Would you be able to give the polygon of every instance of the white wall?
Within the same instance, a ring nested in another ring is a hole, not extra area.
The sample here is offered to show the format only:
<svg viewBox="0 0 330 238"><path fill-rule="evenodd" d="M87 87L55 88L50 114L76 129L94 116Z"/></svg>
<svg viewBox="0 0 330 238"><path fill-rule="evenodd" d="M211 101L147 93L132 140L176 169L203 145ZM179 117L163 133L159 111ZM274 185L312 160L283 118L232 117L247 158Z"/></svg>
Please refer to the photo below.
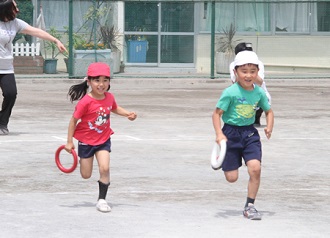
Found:
<svg viewBox="0 0 330 238"><path fill-rule="evenodd" d="M329 44L330 40L330 36L305 36L238 36L237 38L242 39L242 42L249 42L253 44L253 49L258 55L261 61L265 64L266 70L277 71L290 71L295 72L299 71L306 72L330 72L330 49ZM199 73L210 73L210 35L200 35L197 37L196 62L196 68Z"/></svg>

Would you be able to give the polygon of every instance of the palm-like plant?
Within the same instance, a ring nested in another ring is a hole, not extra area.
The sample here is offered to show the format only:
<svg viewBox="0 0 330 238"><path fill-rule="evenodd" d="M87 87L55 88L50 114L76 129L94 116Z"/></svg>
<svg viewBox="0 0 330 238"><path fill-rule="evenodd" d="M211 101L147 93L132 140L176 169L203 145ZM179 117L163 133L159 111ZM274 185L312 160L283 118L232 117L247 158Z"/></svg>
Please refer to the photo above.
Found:
<svg viewBox="0 0 330 238"><path fill-rule="evenodd" d="M104 44L106 48L110 48L112 51L116 51L119 50L119 44L118 42L119 32L113 25L112 27L106 26L105 26L100 27L100 28L103 44Z"/></svg>
<svg viewBox="0 0 330 238"><path fill-rule="evenodd" d="M222 35L217 38L216 45L216 62L217 72L220 73L229 73L229 67L230 63L234 60L235 56L235 48L237 44L242 39L234 39L236 33L236 29L234 25L230 23L229 29L228 27L224 28L223 29Z"/></svg>
<svg viewBox="0 0 330 238"><path fill-rule="evenodd" d="M50 51L50 59L56 59L57 56L61 53L58 49L56 43L51 41L44 41L45 47L45 57L46 59L49 58L47 55L47 50L49 50ZM61 40L62 36L56 29L55 27L50 27L49 34L58 39L59 40Z"/></svg>
<svg viewBox="0 0 330 238"><path fill-rule="evenodd" d="M223 28L223 34L224 36L219 37L217 40L217 51L225 53L227 55L231 55L231 56L235 55L235 47L240 40L241 42L241 39L238 39L234 40L234 37L236 33L236 29L234 25L231 23L229 28Z"/></svg>

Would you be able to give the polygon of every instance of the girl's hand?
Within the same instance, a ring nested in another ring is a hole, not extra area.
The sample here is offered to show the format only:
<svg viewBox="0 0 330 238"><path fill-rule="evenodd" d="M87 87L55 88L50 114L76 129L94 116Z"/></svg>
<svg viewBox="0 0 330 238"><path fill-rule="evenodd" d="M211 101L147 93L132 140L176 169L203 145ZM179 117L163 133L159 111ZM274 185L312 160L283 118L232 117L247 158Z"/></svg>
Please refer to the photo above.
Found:
<svg viewBox="0 0 330 238"><path fill-rule="evenodd" d="M71 154L72 153L72 149L75 149L75 147L73 143L68 143L66 144L64 149L69 153Z"/></svg>
<svg viewBox="0 0 330 238"><path fill-rule="evenodd" d="M265 129L264 127L265 134L268 140L269 139L270 139L272 133L271 129L270 131L267 127Z"/></svg>
<svg viewBox="0 0 330 238"><path fill-rule="evenodd" d="M128 116L127 117L128 119L132 121L136 119L137 118L137 114L134 112L130 112Z"/></svg>

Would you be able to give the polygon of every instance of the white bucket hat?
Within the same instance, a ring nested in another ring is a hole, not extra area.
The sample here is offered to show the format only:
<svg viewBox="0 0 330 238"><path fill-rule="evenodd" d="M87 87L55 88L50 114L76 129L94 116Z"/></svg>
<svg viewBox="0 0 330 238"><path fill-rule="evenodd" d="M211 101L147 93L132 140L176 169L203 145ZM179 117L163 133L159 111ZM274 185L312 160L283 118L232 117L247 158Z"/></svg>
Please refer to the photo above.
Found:
<svg viewBox="0 0 330 238"><path fill-rule="evenodd" d="M258 57L255 52L251 51L240 51L236 56L234 62L235 67L247 64L253 64L257 65L259 64L259 60Z"/></svg>

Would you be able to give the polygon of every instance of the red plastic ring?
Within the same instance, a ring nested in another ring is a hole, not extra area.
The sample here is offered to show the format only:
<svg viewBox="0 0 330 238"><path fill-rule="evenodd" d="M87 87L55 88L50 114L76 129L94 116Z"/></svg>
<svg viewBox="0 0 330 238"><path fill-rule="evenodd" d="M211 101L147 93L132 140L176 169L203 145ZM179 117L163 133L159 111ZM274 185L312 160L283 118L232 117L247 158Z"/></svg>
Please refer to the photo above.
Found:
<svg viewBox="0 0 330 238"><path fill-rule="evenodd" d="M76 153L74 149L72 149L73 163L72 167L68 168L66 168L61 164L59 154L60 156L60 152L65 148L65 145L61 145L57 150L55 154L55 161L57 166L61 171L65 173L69 173L73 172L76 168L78 163L78 158Z"/></svg>

